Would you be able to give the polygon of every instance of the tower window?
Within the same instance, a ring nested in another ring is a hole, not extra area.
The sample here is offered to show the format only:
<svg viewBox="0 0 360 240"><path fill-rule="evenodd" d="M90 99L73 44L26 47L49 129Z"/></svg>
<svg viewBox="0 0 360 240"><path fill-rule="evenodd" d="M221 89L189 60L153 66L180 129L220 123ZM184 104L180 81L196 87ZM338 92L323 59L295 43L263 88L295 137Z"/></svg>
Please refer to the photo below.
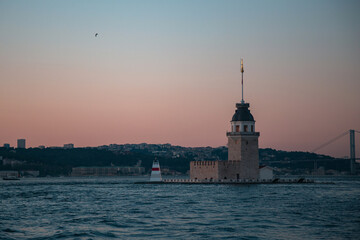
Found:
<svg viewBox="0 0 360 240"><path fill-rule="evenodd" d="M248 132L248 125L244 125L244 132Z"/></svg>
<svg viewBox="0 0 360 240"><path fill-rule="evenodd" d="M240 130L240 129L239 125L236 125L236 132L239 132Z"/></svg>
<svg viewBox="0 0 360 240"><path fill-rule="evenodd" d="M251 132L254 132L254 127L255 126L251 125Z"/></svg>

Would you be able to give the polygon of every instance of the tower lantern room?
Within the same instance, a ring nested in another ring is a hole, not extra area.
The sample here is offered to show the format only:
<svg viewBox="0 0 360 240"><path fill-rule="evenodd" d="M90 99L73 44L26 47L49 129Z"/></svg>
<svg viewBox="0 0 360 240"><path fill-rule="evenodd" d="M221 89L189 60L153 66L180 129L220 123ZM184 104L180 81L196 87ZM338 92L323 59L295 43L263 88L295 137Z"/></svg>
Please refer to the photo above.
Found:
<svg viewBox="0 0 360 240"><path fill-rule="evenodd" d="M235 113L232 118L231 123L231 133L235 133L233 134L240 133L249 133L247 134L255 133L255 121L249 109L249 103L237 103L236 105L236 109Z"/></svg>

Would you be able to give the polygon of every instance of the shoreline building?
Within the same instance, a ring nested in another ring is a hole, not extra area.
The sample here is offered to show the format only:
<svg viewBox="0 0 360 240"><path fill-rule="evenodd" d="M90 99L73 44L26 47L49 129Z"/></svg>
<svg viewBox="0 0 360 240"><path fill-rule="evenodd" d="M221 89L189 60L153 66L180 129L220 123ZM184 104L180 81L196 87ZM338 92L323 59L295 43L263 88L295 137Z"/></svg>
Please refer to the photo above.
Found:
<svg viewBox="0 0 360 240"><path fill-rule="evenodd" d="M68 143L70 144L64 144L63 147L65 149L73 149L74 148L74 144L72 143Z"/></svg>
<svg viewBox="0 0 360 240"><path fill-rule="evenodd" d="M72 168L71 176L75 177L84 176L113 176L132 175L141 175L145 173L145 168L143 167L120 167L116 166L110 167L103 167L94 166L90 167L76 167Z"/></svg>
<svg viewBox="0 0 360 240"><path fill-rule="evenodd" d="M190 161L190 179L197 180L207 180L211 181L227 179L231 180L248 179L259 179L259 159L258 140L260 133L255 131L255 120L249 109L250 105L249 103L245 103L243 97L243 74L244 70L243 66L243 62L241 59L242 87L242 99L240 103L236 103L236 109L231 121L231 131L226 133L228 140L228 160L206 161Z"/></svg>
<svg viewBox="0 0 360 240"><path fill-rule="evenodd" d="M17 148L21 149L25 149L26 147L26 140L24 139L18 139L17 142Z"/></svg>

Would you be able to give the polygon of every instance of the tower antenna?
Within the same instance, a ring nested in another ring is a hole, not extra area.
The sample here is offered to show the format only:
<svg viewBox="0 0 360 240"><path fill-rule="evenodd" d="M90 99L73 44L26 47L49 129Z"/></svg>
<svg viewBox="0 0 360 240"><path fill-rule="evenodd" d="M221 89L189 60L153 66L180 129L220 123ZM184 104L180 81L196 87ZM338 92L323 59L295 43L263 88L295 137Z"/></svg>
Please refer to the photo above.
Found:
<svg viewBox="0 0 360 240"><path fill-rule="evenodd" d="M243 77L244 69L243 64L243 60L241 57L241 79L242 93L242 97L241 104L244 104L243 91Z"/></svg>

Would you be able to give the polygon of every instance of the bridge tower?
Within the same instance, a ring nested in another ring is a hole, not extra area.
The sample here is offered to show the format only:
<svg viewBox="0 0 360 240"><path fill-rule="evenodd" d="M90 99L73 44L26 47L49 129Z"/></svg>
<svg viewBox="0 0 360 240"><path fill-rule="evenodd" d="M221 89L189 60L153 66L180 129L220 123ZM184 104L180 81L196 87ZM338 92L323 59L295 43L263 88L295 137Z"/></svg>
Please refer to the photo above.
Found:
<svg viewBox="0 0 360 240"><path fill-rule="evenodd" d="M355 174L355 130L349 130L350 136L350 172L351 174Z"/></svg>

